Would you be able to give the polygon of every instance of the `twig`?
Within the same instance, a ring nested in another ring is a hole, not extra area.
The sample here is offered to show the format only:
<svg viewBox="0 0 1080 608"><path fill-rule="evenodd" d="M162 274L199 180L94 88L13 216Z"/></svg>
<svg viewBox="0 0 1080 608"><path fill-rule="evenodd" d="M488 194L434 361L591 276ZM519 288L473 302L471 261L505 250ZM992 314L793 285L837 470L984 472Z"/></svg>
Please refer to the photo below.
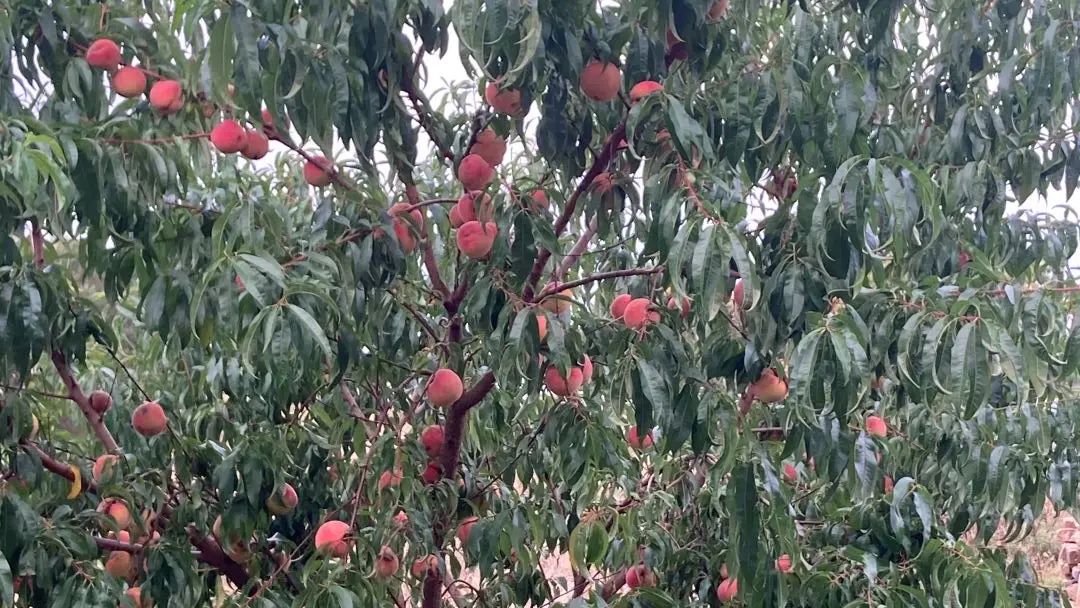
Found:
<svg viewBox="0 0 1080 608"><path fill-rule="evenodd" d="M666 267L661 266L649 268L639 268L618 270L599 273L580 279L560 284L553 284L548 286L537 295L535 299L538 301L556 292L574 288L591 283L607 279L631 276L657 274L665 271Z"/></svg>
<svg viewBox="0 0 1080 608"><path fill-rule="evenodd" d="M557 281L561 281L571 267L575 265L583 254L592 238L594 237L598 229L598 220L594 216L590 221L586 231L582 233L578 240L563 260L559 265L554 278Z"/></svg>

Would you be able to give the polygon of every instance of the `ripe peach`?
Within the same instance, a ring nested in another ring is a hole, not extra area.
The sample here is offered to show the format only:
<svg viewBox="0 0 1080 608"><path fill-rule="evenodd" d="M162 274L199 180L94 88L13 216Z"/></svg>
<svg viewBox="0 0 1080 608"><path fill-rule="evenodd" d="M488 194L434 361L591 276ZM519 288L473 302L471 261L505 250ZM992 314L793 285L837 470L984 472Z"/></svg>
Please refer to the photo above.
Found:
<svg viewBox="0 0 1080 608"><path fill-rule="evenodd" d="M247 143L247 132L241 124L237 120L228 119L220 122L211 130L210 137L211 142L221 153L228 154L239 152L244 149Z"/></svg>
<svg viewBox="0 0 1080 608"><path fill-rule="evenodd" d="M789 555L783 554L776 560L775 564L778 571L785 574L789 573L793 571L793 566L792 561Z"/></svg>
<svg viewBox="0 0 1080 608"><path fill-rule="evenodd" d="M638 450L646 449L653 446L654 442L651 431L646 432L644 439L640 439L636 425L630 427L627 433L627 442L633 449Z"/></svg>
<svg viewBox="0 0 1080 608"><path fill-rule="evenodd" d="M639 564L627 569L625 581L628 588L633 589L644 587L653 587L656 583L656 577L645 564Z"/></svg>
<svg viewBox="0 0 1080 608"><path fill-rule="evenodd" d="M561 314L571 309L573 294L572 290L560 290L557 294L546 297L541 301L540 306L545 310L554 314Z"/></svg>
<svg viewBox="0 0 1080 608"><path fill-rule="evenodd" d="M382 491L389 487L395 487L399 486L402 480L402 473L400 469L386 470L380 475L377 486L379 491Z"/></svg>
<svg viewBox="0 0 1080 608"><path fill-rule="evenodd" d="M113 41L109 39L97 39L88 48L86 54L86 60L91 67L108 71L114 71L122 60L120 47Z"/></svg>
<svg viewBox="0 0 1080 608"><path fill-rule="evenodd" d="M451 223L454 228L458 228L465 223L471 221L490 222L494 215L494 208L491 198L483 192L468 192L459 198L458 202L451 208Z"/></svg>
<svg viewBox="0 0 1080 608"><path fill-rule="evenodd" d="M130 533L125 530L121 530L114 532L109 532L108 536L120 542L126 543L130 543Z"/></svg>
<svg viewBox="0 0 1080 608"><path fill-rule="evenodd" d="M723 579L717 587L716 594L719 601L723 603L729 602L736 598L738 591L738 584L737 579Z"/></svg>
<svg viewBox="0 0 1080 608"><path fill-rule="evenodd" d="M330 184L332 180L329 171L332 165L326 156L313 156L312 159L306 162L303 168L303 175L306 182L311 185L317 187L324 187Z"/></svg>
<svg viewBox="0 0 1080 608"><path fill-rule="evenodd" d="M434 407L447 407L459 399L463 392L463 384L458 374L449 368L440 368L432 374L427 387L428 397Z"/></svg>
<svg viewBox="0 0 1080 608"><path fill-rule="evenodd" d="M137 586L133 586L128 588L125 592L125 594L132 602L136 608L151 608L152 604L148 599L144 604L142 597L142 593L141 588Z"/></svg>
<svg viewBox="0 0 1080 608"><path fill-rule="evenodd" d="M506 140L497 134L494 130L489 127L478 133L475 142L470 149L470 153L478 155L486 161L491 167L496 167L502 163L507 147Z"/></svg>
<svg viewBox="0 0 1080 608"><path fill-rule="evenodd" d="M428 555L415 560L410 570L412 575L417 578L424 578L429 570L437 570L439 567L438 557L434 555Z"/></svg>
<svg viewBox="0 0 1080 608"><path fill-rule="evenodd" d="M529 195L532 200L530 207L533 211L539 211L545 209L549 206L549 200L546 192L542 189L536 189Z"/></svg>
<svg viewBox="0 0 1080 608"><path fill-rule="evenodd" d="M256 160L263 158L268 154L269 148L269 139L263 132L257 129L246 129L246 142L244 147L240 151L243 156L249 159Z"/></svg>
<svg viewBox="0 0 1080 608"><path fill-rule="evenodd" d="M266 506L269 511L275 515L279 516L283 516L294 510L298 503L298 496L292 485L286 482L279 493L272 494L266 501Z"/></svg>
<svg viewBox="0 0 1080 608"><path fill-rule="evenodd" d="M315 546L323 555L340 558L346 557L350 549L350 541L348 537L351 532L349 525L345 522L337 520L331 520L324 523L317 529L315 537Z"/></svg>
<svg viewBox="0 0 1080 608"><path fill-rule="evenodd" d="M426 485L431 485L437 482L442 477L441 467L438 462L433 461L428 463L421 475L422 482Z"/></svg>
<svg viewBox="0 0 1080 608"><path fill-rule="evenodd" d="M261 121L265 129L272 135L277 133L273 117L268 108L263 108L261 112ZM284 127L287 131L290 125L287 117L284 117Z"/></svg>
<svg viewBox="0 0 1080 608"><path fill-rule="evenodd" d="M510 89L500 90L498 86L495 82L488 82L485 88L485 100L495 111L515 117L525 114L521 105L521 94L519 90L515 89Z"/></svg>
<svg viewBox="0 0 1080 608"><path fill-rule="evenodd" d="M594 368L591 359L588 355L585 355L583 362L581 367L583 375L583 382L587 384L591 382L593 375Z"/></svg>
<svg viewBox="0 0 1080 608"><path fill-rule="evenodd" d="M720 578L723 579L727 579L728 577L728 569L725 563L721 565L720 574Z"/></svg>
<svg viewBox="0 0 1080 608"><path fill-rule="evenodd" d="M867 417L865 422L866 430L869 434L878 437L885 437L888 433L887 425L884 419L876 415L872 415Z"/></svg>
<svg viewBox="0 0 1080 608"><path fill-rule="evenodd" d="M782 468L783 472L783 476L787 482L792 483L796 483L798 479L798 473L796 468L792 464L788 463L784 463Z"/></svg>
<svg viewBox="0 0 1080 608"><path fill-rule="evenodd" d="M395 527L399 529L403 529L408 526L409 520L408 515L403 511L399 510L395 515L392 520Z"/></svg>
<svg viewBox="0 0 1080 608"><path fill-rule="evenodd" d="M436 458L441 453L444 441L444 430L442 425L435 424L424 428L420 437L421 443L425 451L430 458Z"/></svg>
<svg viewBox="0 0 1080 608"><path fill-rule="evenodd" d="M649 309L651 302L646 298L636 298L627 303L623 312L622 319L627 326L632 329L636 329L644 326L650 321Z"/></svg>
<svg viewBox="0 0 1080 608"><path fill-rule="evenodd" d="M127 578L132 572L132 561L130 553L123 551L111 551L106 561L105 568L107 573L117 578Z"/></svg>
<svg viewBox="0 0 1080 608"><path fill-rule="evenodd" d="M388 208L388 214L393 218L392 222L395 233L401 245L403 251L410 253L415 250L417 243L415 232L423 231L423 216L419 209L414 209L409 203L398 203Z"/></svg>
<svg viewBox="0 0 1080 608"><path fill-rule="evenodd" d="M663 85L658 82L650 80L640 82L632 87L629 94L632 103L635 103L646 96L655 92L663 92Z"/></svg>
<svg viewBox="0 0 1080 608"><path fill-rule="evenodd" d="M674 297L669 298L667 305L668 308L673 310L680 309L680 316L684 318L688 317L691 311L691 302L689 297L684 296L681 303L681 307Z"/></svg>
<svg viewBox="0 0 1080 608"><path fill-rule="evenodd" d="M473 527L479 519L478 517L472 516L462 521L457 531L458 538L463 546L467 545Z"/></svg>
<svg viewBox="0 0 1080 608"><path fill-rule="evenodd" d="M148 401L135 408L131 417L131 421L132 425L137 432L145 437L150 437L155 436L163 432L166 428L168 420L164 411L160 404L154 401Z"/></svg>
<svg viewBox="0 0 1080 608"><path fill-rule="evenodd" d="M458 177L467 191L479 191L485 188L490 184L494 177L494 171L489 163L481 155L472 153L465 156L460 163L457 172Z"/></svg>
<svg viewBox="0 0 1080 608"><path fill-rule="evenodd" d="M160 113L167 115L180 110L183 104L183 92L180 83L175 80L159 80L152 85L149 95L149 100L151 107Z"/></svg>
<svg viewBox="0 0 1080 608"><path fill-rule="evenodd" d="M615 320L622 320L625 310L627 306L633 298L630 294L624 294L619 295L614 298L610 306L610 313Z"/></svg>
<svg viewBox="0 0 1080 608"><path fill-rule="evenodd" d="M388 546L384 545L380 550L376 558L375 573L376 578L385 579L390 578L397 573L400 564L399 559L393 550Z"/></svg>
<svg viewBox="0 0 1080 608"><path fill-rule="evenodd" d="M95 482L99 482L113 467L119 460L118 456L110 454L106 454L98 457L95 461L92 468L92 475Z"/></svg>
<svg viewBox="0 0 1080 608"><path fill-rule="evenodd" d="M595 101L602 102L609 102L617 97L621 84L621 72L614 64L593 59L585 66L580 76L580 85L586 96Z"/></svg>
<svg viewBox="0 0 1080 608"><path fill-rule="evenodd" d="M132 98L142 95L146 90L147 82L146 75L139 69L134 67L126 66L116 71L111 78L112 89L119 95L126 98Z"/></svg>
<svg viewBox="0 0 1080 608"><path fill-rule="evenodd" d="M584 382L584 375L583 370L579 367L574 367L569 370L569 377L565 379L556 366L553 365L548 367L545 373L545 383L549 391L558 396L564 397L576 394Z"/></svg>
<svg viewBox="0 0 1080 608"><path fill-rule="evenodd" d="M98 507L99 512L102 512L113 519L118 529L125 529L129 527L131 523L131 517L130 512L125 503L118 499L114 498L106 498ZM101 508L104 504L104 509Z"/></svg>
<svg viewBox="0 0 1080 608"><path fill-rule="evenodd" d="M106 413L112 404L112 397L108 392L99 389L91 392L89 398L90 408L100 415Z"/></svg>
<svg viewBox="0 0 1080 608"><path fill-rule="evenodd" d="M744 299L744 284L742 278L737 279L732 293L732 300L737 308L742 308Z"/></svg>
<svg viewBox="0 0 1080 608"><path fill-rule="evenodd" d="M456 239L459 250L468 257L474 259L480 259L486 257L490 252L498 233L498 226L492 222L467 221L457 230Z"/></svg>
<svg viewBox="0 0 1080 608"><path fill-rule="evenodd" d="M883 488L885 493L892 493L894 488L894 482L891 476L885 475L883 482Z"/></svg>
<svg viewBox="0 0 1080 608"><path fill-rule="evenodd" d="M545 315L541 314L536 316L538 327L538 335L541 342L545 341L548 329L547 326L547 319Z"/></svg>
<svg viewBox="0 0 1080 608"><path fill-rule="evenodd" d="M788 385L786 381L778 377L775 371L771 368L767 368L756 382L755 381L751 387L753 394L756 398L764 403L775 403L784 400L788 393Z"/></svg>
<svg viewBox="0 0 1080 608"><path fill-rule="evenodd" d="M727 13L729 5L729 0L715 0L706 16L706 21L711 22L717 22L723 19Z"/></svg>

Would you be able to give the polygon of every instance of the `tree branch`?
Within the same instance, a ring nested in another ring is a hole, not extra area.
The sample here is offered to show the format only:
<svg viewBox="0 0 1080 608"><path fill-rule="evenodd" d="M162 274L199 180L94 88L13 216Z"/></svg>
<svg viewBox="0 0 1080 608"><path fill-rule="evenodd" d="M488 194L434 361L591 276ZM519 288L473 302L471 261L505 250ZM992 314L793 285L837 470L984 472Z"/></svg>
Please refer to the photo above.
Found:
<svg viewBox="0 0 1080 608"><path fill-rule="evenodd" d="M554 234L557 239L565 229L573 215L579 198L590 186L597 176L604 172L616 152L618 143L624 138L626 127L626 117L624 117L609 137L601 151L572 194L554 225ZM552 253L546 249L541 249L527 279L522 293L523 299L531 302L535 287Z"/></svg>
<svg viewBox="0 0 1080 608"><path fill-rule="evenodd" d="M143 545L134 543L130 543L102 537L93 537L99 549L106 551L121 551L129 553L137 553L143 550Z"/></svg>
<svg viewBox="0 0 1080 608"><path fill-rule="evenodd" d="M21 440L20 443L24 450L38 458L45 469L65 479L70 483L74 483L75 479L75 475L72 469L72 465L57 460L42 450L36 443L26 440ZM96 492L97 488L93 481L81 475L81 490L84 491Z"/></svg>
<svg viewBox="0 0 1080 608"><path fill-rule="evenodd" d="M561 291L612 278L616 278L630 276L655 274L664 272L666 268L662 266L648 268L639 268L618 270L599 273L580 279L556 285L549 286L543 290L536 296L535 300L539 301L546 297L551 295L557 291Z"/></svg>
<svg viewBox="0 0 1080 608"><path fill-rule="evenodd" d="M554 278L559 282L567 273L579 260L581 256L585 251L589 243L596 233L598 229L598 222L595 216L589 223L588 227L559 265Z"/></svg>
<svg viewBox="0 0 1080 608"><path fill-rule="evenodd" d="M240 588L245 587L251 578L245 568L228 557L212 537L201 535L194 524L188 524L186 528L191 544L201 551L199 560L224 573L234 585Z"/></svg>
<svg viewBox="0 0 1080 608"><path fill-rule="evenodd" d="M104 423L102 418L91 406L88 396L82 391L69 366L65 355L62 351L54 349L51 356L52 361L60 377L67 388L70 398L79 406L95 434L109 453L116 455L121 455L122 451Z"/></svg>
<svg viewBox="0 0 1080 608"><path fill-rule="evenodd" d="M605 600L609 599L625 585L626 579L626 570L622 569L603 585L600 590L600 596Z"/></svg>

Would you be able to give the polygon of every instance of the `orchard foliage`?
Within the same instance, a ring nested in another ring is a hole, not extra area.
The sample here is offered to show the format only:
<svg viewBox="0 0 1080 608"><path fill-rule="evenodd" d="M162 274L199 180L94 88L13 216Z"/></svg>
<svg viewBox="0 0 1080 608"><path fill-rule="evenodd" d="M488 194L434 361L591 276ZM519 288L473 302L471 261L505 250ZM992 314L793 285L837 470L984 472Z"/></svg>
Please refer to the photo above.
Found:
<svg viewBox="0 0 1080 608"><path fill-rule="evenodd" d="M1076 3L1061 0L854 0L830 3L705 0L361 0L211 2L6 0L0 13L0 604L23 606L608 606L1056 606L1068 600L1040 582L1027 558L1000 549L995 533L1021 538L1044 510L1076 507L1080 409L1075 398L1080 342L1071 314L1077 290L1068 267L1079 240L1074 215L1023 211L1030 200L1074 193L1080 173L1076 135L1080 66ZM563 553L574 570L569 581L541 567L542 557ZM470 80L439 89L447 65L460 65Z"/></svg>

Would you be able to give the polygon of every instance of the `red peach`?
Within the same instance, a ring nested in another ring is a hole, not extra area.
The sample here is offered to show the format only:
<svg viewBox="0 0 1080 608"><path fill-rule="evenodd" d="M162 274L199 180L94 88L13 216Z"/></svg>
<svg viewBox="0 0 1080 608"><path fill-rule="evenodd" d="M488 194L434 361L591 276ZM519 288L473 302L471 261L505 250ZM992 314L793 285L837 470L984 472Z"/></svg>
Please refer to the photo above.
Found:
<svg viewBox="0 0 1080 608"><path fill-rule="evenodd" d="M614 298L610 306L610 313L615 320L622 320L626 307L633 298L630 294L624 294L619 295Z"/></svg>
<svg viewBox="0 0 1080 608"><path fill-rule="evenodd" d="M636 425L635 426L631 426L627 433L627 442L633 449L638 450L646 449L654 445L654 441L650 430L646 433L644 439L639 439L639 434Z"/></svg>
<svg viewBox="0 0 1080 608"><path fill-rule="evenodd" d="M386 579L390 578L397 573L400 564L399 559L393 550L388 546L383 545L376 559L375 572L376 577L382 579Z"/></svg>
<svg viewBox="0 0 1080 608"><path fill-rule="evenodd" d="M655 92L663 92L664 88L663 85L658 82L650 80L640 82L632 87L629 94L632 103L635 103L646 96Z"/></svg>
<svg viewBox="0 0 1080 608"><path fill-rule="evenodd" d="M120 47L113 41L109 39L97 39L88 48L86 54L86 60L91 67L108 71L114 71L122 60Z"/></svg>
<svg viewBox="0 0 1080 608"><path fill-rule="evenodd" d="M116 71L111 78L112 89L119 95L126 98L132 98L142 95L146 90L147 82L146 75L139 69L134 67L126 66Z"/></svg>
<svg viewBox="0 0 1080 608"><path fill-rule="evenodd" d="M421 432L420 441L425 451L430 458L436 458L441 453L444 441L444 430L442 425L435 424L427 427Z"/></svg>
<svg viewBox="0 0 1080 608"><path fill-rule="evenodd" d="M398 203L388 208L388 214L393 218L392 222L394 230L404 252L409 253L415 250L417 243L415 232L423 231L423 216L419 209L414 209L409 203Z"/></svg>
<svg viewBox="0 0 1080 608"><path fill-rule="evenodd" d="M399 486L402 479L402 473L400 469L396 469L392 470L388 470L381 473L377 485L379 491L382 491L389 487L395 487Z"/></svg>
<svg viewBox="0 0 1080 608"><path fill-rule="evenodd" d="M793 566L792 561L789 555L783 554L776 560L775 564L778 571L785 574L789 573L793 571Z"/></svg>
<svg viewBox="0 0 1080 608"><path fill-rule="evenodd" d="M283 516L293 511L298 504L298 496L295 490L291 484L285 483L280 492L274 494L267 498L265 505L270 512L278 516Z"/></svg>
<svg viewBox="0 0 1080 608"><path fill-rule="evenodd" d="M792 464L788 463L784 463L782 468L784 479L790 483L796 483L798 479L798 473L796 468Z"/></svg>
<svg viewBox="0 0 1080 608"><path fill-rule="evenodd" d="M580 85L586 96L595 101L602 102L609 102L617 97L621 84L621 72L614 64L597 60L592 60L584 68L580 77Z"/></svg>
<svg viewBox="0 0 1080 608"><path fill-rule="evenodd" d="M277 133L273 117L268 108L263 108L261 112L261 121L266 130L272 135ZM289 128L289 122L287 116L284 117L284 126L286 130Z"/></svg>
<svg viewBox="0 0 1080 608"><path fill-rule="evenodd" d="M408 515L403 511L399 510L392 519L394 526L399 529L403 529L408 526L409 520Z"/></svg>
<svg viewBox="0 0 1080 608"><path fill-rule="evenodd" d="M331 520L324 523L317 529L315 537L315 548L323 554L332 557L343 558L348 555L350 548L348 537L351 532L349 525L345 522L336 520Z"/></svg>
<svg viewBox="0 0 1080 608"><path fill-rule="evenodd" d="M500 90L498 86L495 82L488 82L485 88L485 100L495 111L515 117L518 117L524 114L521 104L521 92L516 89L510 89Z"/></svg>
<svg viewBox="0 0 1080 608"><path fill-rule="evenodd" d="M546 315L540 314L536 316L538 326L538 335L541 342L545 341L548 329L547 326L547 320Z"/></svg>
<svg viewBox="0 0 1080 608"><path fill-rule="evenodd" d="M421 475L421 479L425 485L431 485L437 482L441 477L441 466L436 462L433 461L428 463Z"/></svg>
<svg viewBox="0 0 1080 608"><path fill-rule="evenodd" d="M99 389L91 392L89 398L90 408L100 415L105 414L112 405L112 397L108 392Z"/></svg>
<svg viewBox="0 0 1080 608"><path fill-rule="evenodd" d="M466 546L470 537L471 533L473 527L479 519L475 516L471 516L462 521L457 531L457 535L463 547Z"/></svg>
<svg viewBox="0 0 1080 608"><path fill-rule="evenodd" d="M112 551L106 561L105 568L106 572L117 578L128 578L132 573L132 563L131 554L125 551Z"/></svg>
<svg viewBox="0 0 1080 608"><path fill-rule="evenodd" d="M583 373L583 382L586 384L590 383L592 379L594 370L593 365L591 358L587 355L585 355L581 368Z"/></svg>
<svg viewBox="0 0 1080 608"><path fill-rule="evenodd" d="M717 587L716 595L720 602L725 603L736 598L738 591L738 586L737 579L723 579Z"/></svg>
<svg viewBox="0 0 1080 608"><path fill-rule="evenodd" d="M884 419L875 415L871 415L866 418L866 431L871 435L878 437L885 437L888 433L887 425Z"/></svg>
<svg viewBox="0 0 1080 608"><path fill-rule="evenodd" d="M681 304L680 316L684 318L688 317L691 311L691 302L689 297L683 296ZM667 307L673 310L680 309L680 306L674 297L668 299Z"/></svg>
<svg viewBox="0 0 1080 608"><path fill-rule="evenodd" d="M95 482L98 482L109 473L114 466L119 460L118 456L110 454L105 454L96 459L92 467L92 475Z"/></svg>
<svg viewBox="0 0 1080 608"><path fill-rule="evenodd" d="M573 294L572 290L559 290L556 294L545 297L540 304L543 309L554 314L561 314L571 309Z"/></svg>
<svg viewBox="0 0 1080 608"><path fill-rule="evenodd" d="M303 168L303 175L306 182L311 185L317 187L324 187L330 184L332 180L329 171L332 165L328 159L324 156L314 156L312 159L306 162Z"/></svg>
<svg viewBox="0 0 1080 608"><path fill-rule="evenodd" d="M148 599L145 603L142 600L142 593L141 588L137 586L133 586L128 588L125 592L125 594L132 602L136 608L150 608L152 605Z"/></svg>
<svg viewBox="0 0 1080 608"><path fill-rule="evenodd" d="M894 488L894 482L891 476L885 475L883 482L883 488L885 493L892 493Z"/></svg>
<svg viewBox="0 0 1080 608"><path fill-rule="evenodd" d="M221 153L228 154L239 152L244 149L247 143L247 130L236 120L229 119L220 122L211 130L210 137L211 142Z"/></svg>
<svg viewBox="0 0 1080 608"><path fill-rule="evenodd" d="M162 407L159 403L152 401L148 401L135 408L131 417L131 421L132 425L137 432L145 437L150 437L155 436L163 432L167 426L168 420Z"/></svg>
<svg viewBox="0 0 1080 608"><path fill-rule="evenodd" d="M651 302L646 298L636 298L627 303L623 312L622 319L627 326L632 329L636 329L645 326L650 320L649 309Z"/></svg>
<svg viewBox="0 0 1080 608"><path fill-rule="evenodd" d="M650 571L648 567L643 564L639 564L632 567L627 570L625 579L627 587L633 589L644 587L650 587L655 586L656 582L655 575Z"/></svg>
<svg viewBox="0 0 1080 608"><path fill-rule="evenodd" d="M182 108L183 104L183 92L180 83L175 80L159 80L152 85L149 95L149 102L152 108L161 113L167 115L175 112Z"/></svg>
<svg viewBox="0 0 1080 608"><path fill-rule="evenodd" d="M729 0L715 0L706 16L706 21L711 22L716 22L722 20L727 14L729 4Z"/></svg>
<svg viewBox="0 0 1080 608"><path fill-rule="evenodd" d="M549 200L546 192L542 189L536 189L529 195L532 200L530 207L533 211L538 211L545 209L549 206Z"/></svg>
<svg viewBox="0 0 1080 608"><path fill-rule="evenodd" d="M477 154L469 154L464 157L459 165L457 173L459 179L462 183L467 191L479 191L484 189L490 184L494 177L494 171L491 166L484 158Z"/></svg>
<svg viewBox="0 0 1080 608"><path fill-rule="evenodd" d="M244 148L240 151L243 156L249 159L256 160L263 158L268 154L269 148L269 139L263 132L257 129L246 129L246 142Z"/></svg>
<svg viewBox="0 0 1080 608"><path fill-rule="evenodd" d="M558 396L564 397L576 394L584 382L584 377L583 370L579 367L574 367L569 370L569 377L565 379L556 366L548 366L545 372L545 383L549 391Z"/></svg>
<svg viewBox="0 0 1080 608"><path fill-rule="evenodd" d="M428 555L415 560L410 570L412 575L417 578L424 578L429 570L437 570L439 567L438 557L434 555Z"/></svg>
<svg viewBox="0 0 1080 608"><path fill-rule="evenodd" d="M764 403L775 403L784 400L788 393L788 385L786 381L778 377L775 371L771 368L767 368L758 380L752 384L751 390L756 398Z"/></svg>
<svg viewBox="0 0 1080 608"><path fill-rule="evenodd" d="M468 257L474 259L480 259L486 257L490 252L498 233L498 226L492 222L482 223L478 221L467 221L457 230L456 239L459 250Z"/></svg>
<svg viewBox="0 0 1080 608"><path fill-rule="evenodd" d="M461 197L451 210L451 223L454 228L458 228L465 223L471 221L490 222L494 215L494 208L491 198L483 192L468 192ZM457 222L454 215L455 210L457 215Z"/></svg>
<svg viewBox="0 0 1080 608"><path fill-rule="evenodd" d="M441 367L432 374L427 387L427 395L433 406L438 407L447 407L459 399L463 392L463 384L459 375L451 369Z"/></svg>
<svg viewBox="0 0 1080 608"><path fill-rule="evenodd" d="M737 279L732 293L732 300L737 308L742 308L744 299L744 284L742 278Z"/></svg>
<svg viewBox="0 0 1080 608"><path fill-rule="evenodd" d="M507 147L506 140L497 134L494 130L489 127L478 133L474 143L470 149L470 154L474 154L478 155L486 161L492 167L496 167L502 163Z"/></svg>

